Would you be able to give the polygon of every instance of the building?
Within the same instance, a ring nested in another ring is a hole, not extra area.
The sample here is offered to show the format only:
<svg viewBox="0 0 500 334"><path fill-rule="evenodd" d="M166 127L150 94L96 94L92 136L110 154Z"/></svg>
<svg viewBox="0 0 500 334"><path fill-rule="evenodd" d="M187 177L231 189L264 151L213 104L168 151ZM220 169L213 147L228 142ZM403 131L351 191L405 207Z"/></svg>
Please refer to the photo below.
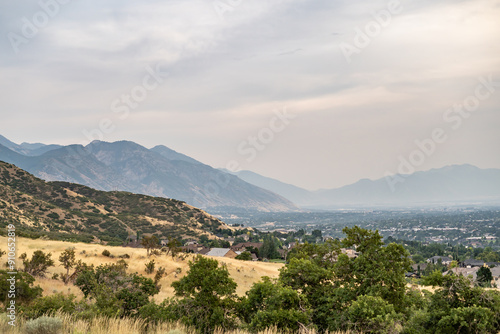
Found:
<svg viewBox="0 0 500 334"><path fill-rule="evenodd" d="M477 276L477 272L479 269L479 267L468 268L460 267L456 267L450 270L450 271L455 274L457 275L461 275L466 277L471 276L474 282L476 280Z"/></svg>
<svg viewBox="0 0 500 334"><path fill-rule="evenodd" d="M193 244L191 244L181 247L181 250L186 253L204 254L209 251L209 248L207 248L202 245L195 243Z"/></svg>
<svg viewBox="0 0 500 334"><path fill-rule="evenodd" d="M435 256L428 259L427 260L428 263L437 264L437 263L441 263L444 265L448 265L453 261L450 257L442 256Z"/></svg>
<svg viewBox="0 0 500 334"><path fill-rule="evenodd" d="M492 284L494 284L498 287L500 287L500 267L498 266L497 266L493 268L490 268L492 275L493 279Z"/></svg>
<svg viewBox="0 0 500 334"><path fill-rule="evenodd" d="M468 268L481 267L486 263L482 260L470 259L467 259L460 264L461 267Z"/></svg>
<svg viewBox="0 0 500 334"><path fill-rule="evenodd" d="M263 245L263 243L247 242L243 243L239 243L235 245L231 246L231 248L229 248L235 252L240 251L246 251L247 247L252 247L258 249L260 249Z"/></svg>
<svg viewBox="0 0 500 334"><path fill-rule="evenodd" d="M212 248L205 254L203 255L218 257L222 257L235 258L237 255L238 254L229 248Z"/></svg>

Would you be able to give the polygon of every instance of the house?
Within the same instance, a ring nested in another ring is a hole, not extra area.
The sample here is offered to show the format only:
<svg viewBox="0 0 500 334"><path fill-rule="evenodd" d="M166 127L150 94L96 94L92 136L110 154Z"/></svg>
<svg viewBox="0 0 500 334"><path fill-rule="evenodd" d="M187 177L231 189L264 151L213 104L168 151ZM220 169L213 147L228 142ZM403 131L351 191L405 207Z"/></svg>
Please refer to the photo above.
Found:
<svg viewBox="0 0 500 334"><path fill-rule="evenodd" d="M251 257L252 262L253 261L257 261L259 260L257 256L254 253L250 253ZM235 253L238 255L242 254L245 251L236 251Z"/></svg>
<svg viewBox="0 0 500 334"><path fill-rule="evenodd" d="M448 265L453 261L450 257L442 256L435 256L428 259L427 260L428 263L436 264L440 262L444 265Z"/></svg>
<svg viewBox="0 0 500 334"><path fill-rule="evenodd" d="M341 248L341 252L345 254L350 258L357 258L359 254L359 253L352 249Z"/></svg>
<svg viewBox="0 0 500 334"><path fill-rule="evenodd" d="M500 287L500 266L497 266L493 268L490 268L490 270L492 274L493 279L492 283L496 284L497 287Z"/></svg>
<svg viewBox="0 0 500 334"><path fill-rule="evenodd" d="M425 270L427 268L428 264L424 263L419 263L421 264L413 264L412 267L413 271L416 272Z"/></svg>
<svg viewBox="0 0 500 334"><path fill-rule="evenodd" d="M197 244L191 244L180 248L183 252L187 253L204 254L209 251L209 248L207 248L202 245L200 245L196 243Z"/></svg>
<svg viewBox="0 0 500 334"><path fill-rule="evenodd" d="M222 257L235 258L237 255L238 254L229 248L212 248L204 255L218 257Z"/></svg>
<svg viewBox="0 0 500 334"><path fill-rule="evenodd" d="M198 244L198 241L191 239L187 241L186 241L184 245L185 246L193 245L194 244Z"/></svg>
<svg viewBox="0 0 500 334"><path fill-rule="evenodd" d="M479 269L479 267L469 268L460 267L456 267L448 271L457 275L461 275L466 277L471 276L474 282L476 280L477 276L477 272Z"/></svg>
<svg viewBox="0 0 500 334"><path fill-rule="evenodd" d="M168 242L168 239L161 239L160 241L160 245L163 246L167 246Z"/></svg>
<svg viewBox="0 0 500 334"><path fill-rule="evenodd" d="M246 247L252 247L258 249L260 249L263 245L263 243L247 242L243 243L239 243L235 245L231 246L231 248L229 248L235 252L238 251L244 251L248 248Z"/></svg>
<svg viewBox="0 0 500 334"><path fill-rule="evenodd" d="M412 272L406 272L405 275L406 278L420 278L420 275L418 273Z"/></svg>
<svg viewBox="0 0 500 334"><path fill-rule="evenodd" d="M482 260L470 259L467 259L460 264L461 267L468 268L480 267L484 265L486 263Z"/></svg>

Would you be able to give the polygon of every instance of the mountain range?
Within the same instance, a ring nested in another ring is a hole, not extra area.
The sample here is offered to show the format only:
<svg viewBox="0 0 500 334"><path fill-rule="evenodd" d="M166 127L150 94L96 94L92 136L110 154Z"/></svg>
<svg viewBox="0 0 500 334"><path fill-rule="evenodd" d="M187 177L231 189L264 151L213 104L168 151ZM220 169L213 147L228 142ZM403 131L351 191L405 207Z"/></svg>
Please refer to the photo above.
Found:
<svg viewBox="0 0 500 334"><path fill-rule="evenodd" d="M275 180L249 171L240 171L233 174L248 182L286 197L299 206L305 208L330 209L342 207L358 207L381 206L387 207L402 206L423 206L439 204L450 204L473 203L500 205L500 169L482 169L465 163L464 165L453 165L406 175L399 175L375 180L363 179L355 183L338 188L311 191Z"/></svg>
<svg viewBox="0 0 500 334"><path fill-rule="evenodd" d="M500 169L483 169L470 165L454 165L436 169L374 180L364 179L340 188L311 191L248 171L231 172L223 169L216 169L192 158L162 145L149 149L130 141L109 142L95 141L85 146L77 145L66 146L22 143L17 145L0 135L0 160L13 164L47 181L64 181L82 184L100 190L119 190L154 196L173 198L207 210L228 211L239 209L266 211L297 211L298 207L310 209L334 209L344 207L372 207L416 206L442 204L478 203L500 205Z"/></svg>
<svg viewBox="0 0 500 334"><path fill-rule="evenodd" d="M81 184L103 191L118 190L154 196L171 198L184 201L193 206L204 208L233 207L264 211L289 211L298 209L292 202L272 192L248 183L237 177L213 168L194 159L163 146L159 146L149 149L130 141L122 141L111 143L100 141L94 141L86 146L78 145L61 146L57 145L29 144L25 143L18 145L1 136L0 141L0 160L13 164L46 181L63 181Z"/></svg>
<svg viewBox="0 0 500 334"><path fill-rule="evenodd" d="M205 235L212 236L222 230L234 230L235 228L227 225L214 217L181 201L117 191L109 192L99 191L82 185L65 182L46 182L11 164L0 162L0 227L4 228L9 224L16 225L16 235L31 237L46 237L59 240L93 242L104 242L108 244L122 245L130 235L145 234L154 234L161 239L174 237L189 238Z"/></svg>

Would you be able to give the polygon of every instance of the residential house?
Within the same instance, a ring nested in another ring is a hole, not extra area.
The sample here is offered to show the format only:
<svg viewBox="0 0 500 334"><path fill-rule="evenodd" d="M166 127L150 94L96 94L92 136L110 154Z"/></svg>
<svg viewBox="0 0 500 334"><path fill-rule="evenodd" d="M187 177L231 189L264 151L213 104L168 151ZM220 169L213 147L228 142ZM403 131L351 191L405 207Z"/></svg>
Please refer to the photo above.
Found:
<svg viewBox="0 0 500 334"><path fill-rule="evenodd" d="M492 283L493 283L498 287L500 287L500 266L497 266L493 268L490 268L492 275L493 279Z"/></svg>
<svg viewBox="0 0 500 334"><path fill-rule="evenodd" d="M222 257L235 258L238 254L229 248L212 248L204 255L218 257Z"/></svg>
<svg viewBox="0 0 500 334"><path fill-rule="evenodd" d="M484 265L486 263L482 260L470 259L467 259L460 264L461 267L468 268L480 267Z"/></svg>
<svg viewBox="0 0 500 334"><path fill-rule="evenodd" d="M230 249L234 251L234 252L239 251L245 251L247 247L253 247L257 249L260 249L263 245L263 243L250 242L246 242L244 243L239 243L230 247Z"/></svg>
<svg viewBox="0 0 500 334"><path fill-rule="evenodd" d="M461 275L466 277L471 276L474 282L476 280L477 276L477 272L479 269L479 267L456 267L450 270L450 271L455 274L457 275Z"/></svg>
<svg viewBox="0 0 500 334"><path fill-rule="evenodd" d="M209 248L205 247L202 245L195 243L193 244L191 244L181 247L181 250L186 253L204 254L209 251Z"/></svg>
<svg viewBox="0 0 500 334"><path fill-rule="evenodd" d="M450 257L442 256L435 256L428 259L427 260L428 263L436 264L440 262L444 265L448 265L453 261Z"/></svg>

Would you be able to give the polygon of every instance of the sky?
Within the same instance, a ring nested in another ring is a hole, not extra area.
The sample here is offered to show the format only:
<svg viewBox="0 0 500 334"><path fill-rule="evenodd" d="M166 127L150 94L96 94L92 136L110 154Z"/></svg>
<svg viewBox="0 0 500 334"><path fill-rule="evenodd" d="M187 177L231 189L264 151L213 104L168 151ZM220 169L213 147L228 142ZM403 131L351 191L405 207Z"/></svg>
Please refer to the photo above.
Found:
<svg viewBox="0 0 500 334"><path fill-rule="evenodd" d="M196 0L128 1L62 0L16 1L0 0L0 134L17 143L86 144L96 139L107 141L130 140L147 147L163 145L217 168L248 170L311 190L340 187L364 178L376 179L395 173L408 173L451 165L468 163L483 168L500 168L500 0L347 1L325 0Z"/></svg>

